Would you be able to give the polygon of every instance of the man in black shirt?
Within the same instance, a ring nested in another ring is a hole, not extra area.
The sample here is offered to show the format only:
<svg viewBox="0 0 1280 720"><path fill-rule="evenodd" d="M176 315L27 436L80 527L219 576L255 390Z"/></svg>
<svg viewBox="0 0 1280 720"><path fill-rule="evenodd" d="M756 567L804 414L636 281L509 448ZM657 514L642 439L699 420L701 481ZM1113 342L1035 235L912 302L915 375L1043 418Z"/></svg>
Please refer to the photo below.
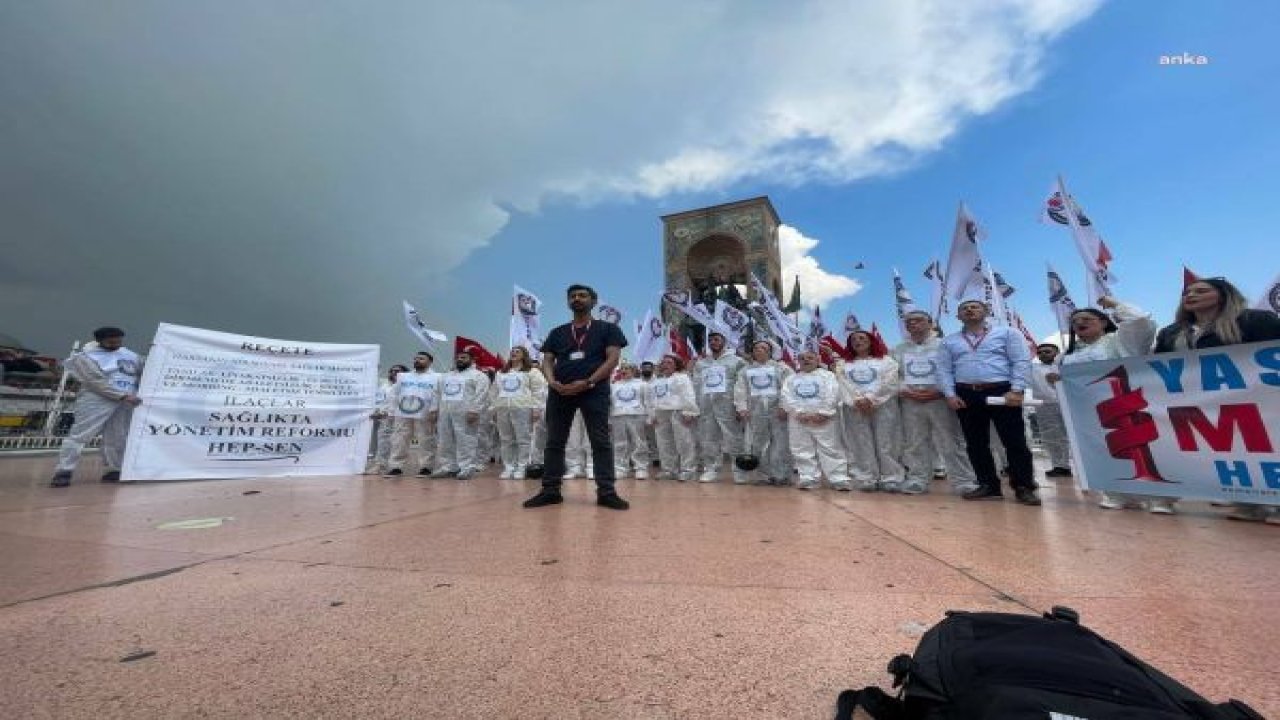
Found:
<svg viewBox="0 0 1280 720"><path fill-rule="evenodd" d="M630 504L616 494L613 451L609 426L610 389L609 381L627 341L617 325L592 318L591 312L598 299L596 292L590 287L574 284L567 289L568 304L573 314L573 322L553 328L541 347L542 359L541 368L548 385L548 396L545 414L546 438L542 487L540 493L523 503L527 509L562 503L561 485L565 469L565 448L575 412L581 411L590 443L599 505L617 510L627 510Z"/></svg>

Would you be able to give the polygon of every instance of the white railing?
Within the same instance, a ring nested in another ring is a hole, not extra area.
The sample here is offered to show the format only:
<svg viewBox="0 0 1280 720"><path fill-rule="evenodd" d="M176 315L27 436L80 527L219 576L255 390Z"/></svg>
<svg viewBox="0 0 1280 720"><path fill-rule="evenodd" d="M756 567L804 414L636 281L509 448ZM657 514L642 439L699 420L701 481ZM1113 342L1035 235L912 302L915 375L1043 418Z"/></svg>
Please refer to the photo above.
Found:
<svg viewBox="0 0 1280 720"><path fill-rule="evenodd" d="M0 436L0 452L11 451L27 451L56 450L60 448L64 438L60 436ZM101 438L99 437L92 440L87 447L96 448L100 446Z"/></svg>

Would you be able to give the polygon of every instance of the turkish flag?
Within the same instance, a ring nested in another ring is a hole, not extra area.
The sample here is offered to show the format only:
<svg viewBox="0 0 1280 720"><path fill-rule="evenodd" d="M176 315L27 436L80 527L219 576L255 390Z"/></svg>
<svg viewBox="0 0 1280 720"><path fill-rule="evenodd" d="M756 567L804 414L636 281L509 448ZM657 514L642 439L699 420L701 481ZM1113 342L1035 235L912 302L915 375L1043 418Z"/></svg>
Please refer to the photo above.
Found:
<svg viewBox="0 0 1280 720"><path fill-rule="evenodd" d="M1191 284L1200 280L1201 277L1184 265L1183 268L1183 287L1184 289Z"/></svg>
<svg viewBox="0 0 1280 720"><path fill-rule="evenodd" d="M874 322L870 332L872 339L872 354L876 357L882 357L889 354L889 349L876 324Z"/></svg>
<svg viewBox="0 0 1280 720"><path fill-rule="evenodd" d="M692 352L689 345L679 332L677 328L673 326L669 331L670 345L671 353L681 358L687 366L692 361Z"/></svg>
<svg viewBox="0 0 1280 720"><path fill-rule="evenodd" d="M828 334L821 338L820 343L821 348L841 358L846 361L852 361L853 357L844 346L839 343L832 335Z"/></svg>
<svg viewBox="0 0 1280 720"><path fill-rule="evenodd" d="M479 369L492 369L496 371L501 371L505 364L502 359L492 353L477 341L458 335L455 340L455 354L466 352L471 355L474 365Z"/></svg>

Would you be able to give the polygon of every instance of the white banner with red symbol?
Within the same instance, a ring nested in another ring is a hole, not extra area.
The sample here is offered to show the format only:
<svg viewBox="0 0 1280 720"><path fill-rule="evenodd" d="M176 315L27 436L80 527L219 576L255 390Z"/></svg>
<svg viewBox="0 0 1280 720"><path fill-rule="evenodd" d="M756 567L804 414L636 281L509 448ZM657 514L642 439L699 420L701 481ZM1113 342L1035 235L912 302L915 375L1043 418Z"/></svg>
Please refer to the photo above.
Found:
<svg viewBox="0 0 1280 720"><path fill-rule="evenodd" d="M1260 343L1065 366L1059 393L1070 436L1077 476L1085 488L1137 494L1264 504L1280 504L1280 340Z"/></svg>
<svg viewBox="0 0 1280 720"><path fill-rule="evenodd" d="M364 469L372 424L369 415L374 408L379 356L378 345L352 345L268 339L162 323L157 330L138 393L144 402L133 413L122 469L123 480L154 480L355 474Z"/></svg>

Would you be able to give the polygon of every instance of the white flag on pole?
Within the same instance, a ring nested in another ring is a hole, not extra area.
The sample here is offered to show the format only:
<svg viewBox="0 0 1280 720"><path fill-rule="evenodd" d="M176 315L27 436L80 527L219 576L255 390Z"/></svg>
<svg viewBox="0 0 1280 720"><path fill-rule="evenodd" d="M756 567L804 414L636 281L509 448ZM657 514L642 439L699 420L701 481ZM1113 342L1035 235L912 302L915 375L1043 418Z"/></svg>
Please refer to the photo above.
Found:
<svg viewBox="0 0 1280 720"><path fill-rule="evenodd" d="M1254 309L1267 310L1280 314L1280 275L1279 273L1273 281L1258 298L1253 307Z"/></svg>
<svg viewBox="0 0 1280 720"><path fill-rule="evenodd" d="M916 309L913 299L905 286L905 284L896 266L893 270L893 282L895 301L895 306L899 324L900 331L904 337L906 336L905 315L908 312Z"/></svg>
<svg viewBox="0 0 1280 720"><path fill-rule="evenodd" d="M403 305L403 311L406 324L411 333L421 341L428 350L435 350L435 342L445 342L449 339L445 334L427 327L414 307L406 301L402 301Z"/></svg>
<svg viewBox="0 0 1280 720"><path fill-rule="evenodd" d="M619 309L611 305L602 303L598 303L593 310L593 315L596 319L621 326L623 314Z"/></svg>
<svg viewBox="0 0 1280 720"><path fill-rule="evenodd" d="M936 259L924 270L924 277L930 281L931 294L929 311L932 315L935 323L940 324L942 315L947 311L947 297L945 283L945 276L940 262Z"/></svg>
<svg viewBox="0 0 1280 720"><path fill-rule="evenodd" d="M1058 176L1055 188L1047 200L1040 216L1042 222L1068 227L1086 270L1086 286L1089 304L1096 304L1099 298L1113 294L1110 287L1117 280L1108 268L1113 256L1091 220L1085 214L1075 199L1067 191L1063 178Z"/></svg>
<svg viewBox="0 0 1280 720"><path fill-rule="evenodd" d="M638 332L634 359L636 363L651 362L658 363L667 351L667 332L666 327L659 316L655 316L652 310L648 310Z"/></svg>
<svg viewBox="0 0 1280 720"><path fill-rule="evenodd" d="M509 344L511 348L519 346L526 348L532 358L539 359L542 339L540 331L540 313L541 301L536 295L516 285L513 294Z"/></svg>
<svg viewBox="0 0 1280 720"><path fill-rule="evenodd" d="M739 347L752 322L749 316L722 300L716 300L714 312L716 328L725 334L726 340L730 342L732 347Z"/></svg>
<svg viewBox="0 0 1280 720"><path fill-rule="evenodd" d="M1064 283L1058 273L1049 265L1047 271L1049 298L1050 304L1055 316L1061 338L1067 338L1069 329L1070 316L1077 308L1072 300Z"/></svg>
<svg viewBox="0 0 1280 720"><path fill-rule="evenodd" d="M984 293L984 274L979 244L986 236L985 232L969 212L963 202L959 207L953 233L953 237L944 279L946 294L956 300L962 300L967 296L976 297Z"/></svg>

